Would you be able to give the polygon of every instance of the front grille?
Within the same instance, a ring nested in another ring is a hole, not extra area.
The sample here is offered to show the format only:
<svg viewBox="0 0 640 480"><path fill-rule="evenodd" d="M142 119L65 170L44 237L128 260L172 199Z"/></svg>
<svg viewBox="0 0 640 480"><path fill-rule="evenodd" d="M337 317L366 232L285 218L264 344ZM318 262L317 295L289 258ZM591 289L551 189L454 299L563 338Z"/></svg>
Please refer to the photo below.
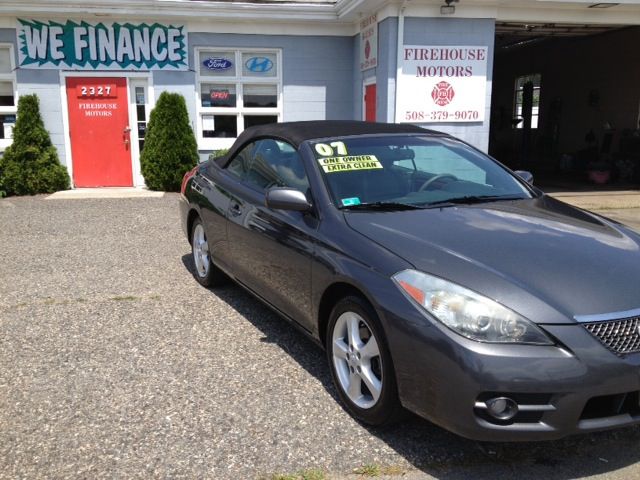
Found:
<svg viewBox="0 0 640 480"><path fill-rule="evenodd" d="M582 325L610 350L619 355L640 352L640 317L634 317L625 319L601 322L585 323Z"/></svg>

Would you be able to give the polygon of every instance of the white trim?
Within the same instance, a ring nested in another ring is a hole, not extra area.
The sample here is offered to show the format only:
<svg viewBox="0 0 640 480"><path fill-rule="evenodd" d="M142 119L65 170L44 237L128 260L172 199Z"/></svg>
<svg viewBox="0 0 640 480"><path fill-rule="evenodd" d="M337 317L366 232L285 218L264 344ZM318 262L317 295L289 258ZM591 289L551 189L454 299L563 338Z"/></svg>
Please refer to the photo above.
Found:
<svg viewBox="0 0 640 480"><path fill-rule="evenodd" d="M135 94L136 87L140 87L144 88L145 98L145 122L148 126L151 108L150 103L149 80L141 78L129 78L128 83L129 107L129 124L131 129L130 136L130 142L131 148L133 184L137 187L142 187L146 185L141 170L140 154L139 143L140 139L138 134L137 101Z"/></svg>
<svg viewBox="0 0 640 480"><path fill-rule="evenodd" d="M11 82L12 86L14 105L12 106L0 106L0 115L17 115L18 95L17 84L15 72L16 68L13 44L9 43L0 43L0 49L9 48L10 67L11 71L10 73L0 74L0 81L7 82ZM8 146L12 144L12 139L0 139L0 152L5 150ZM0 128L4 127L0 122Z"/></svg>
<svg viewBox="0 0 640 480"><path fill-rule="evenodd" d="M126 78L127 99L128 119L130 128L131 128L132 112L135 106L131 105L130 89L131 79L147 79L147 85L152 85L152 79L151 72L89 71L71 70L60 70L59 75L60 81L61 107L63 124L65 152L65 160L68 173L72 184L72 188L76 188L73 182L73 159L71 146L67 91L66 86L66 79L72 77L83 77ZM130 148L130 157L132 172L132 178L133 186L144 186L144 182L140 173L138 176L135 172L141 172L139 153L134 156L134 149ZM152 95L153 91L150 87L147 87L147 95ZM148 98L149 112L152 107L151 98ZM135 136L137 142L137 130ZM131 141L133 144L133 135Z"/></svg>
<svg viewBox="0 0 640 480"><path fill-rule="evenodd" d="M361 118L363 121L366 120L366 103L365 99L366 95L366 87L372 85L377 85L377 79L375 75L364 78L362 84L362 107ZM377 99L376 101L376 121L377 119ZM377 93L377 86L376 91Z"/></svg>
<svg viewBox="0 0 640 480"><path fill-rule="evenodd" d="M243 117L253 115L276 115L279 122L283 120L283 98L282 75L283 70L282 59L282 49L266 48L228 47L222 48L196 47L193 54L193 58L196 75L195 93L196 103L196 129L198 149L207 151L228 148L232 145L235 138L224 137L208 138L203 137L202 116L212 114L236 115L237 134L240 135L244 129ZM200 52L223 53L233 52L237 75L226 77L201 76ZM272 77L245 77L242 73L243 66L242 57L243 53L263 53L276 54L276 75ZM201 83L210 83L234 86L236 90L236 107L202 107L201 88ZM252 108L243 106L243 86L254 84L276 85L278 103L276 108Z"/></svg>

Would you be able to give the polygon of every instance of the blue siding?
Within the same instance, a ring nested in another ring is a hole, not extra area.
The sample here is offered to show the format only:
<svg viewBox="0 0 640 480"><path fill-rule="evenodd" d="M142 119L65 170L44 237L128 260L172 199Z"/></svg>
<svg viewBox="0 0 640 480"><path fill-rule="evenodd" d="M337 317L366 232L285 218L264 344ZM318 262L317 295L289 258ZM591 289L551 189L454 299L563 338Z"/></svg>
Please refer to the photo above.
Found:
<svg viewBox="0 0 640 480"><path fill-rule="evenodd" d="M184 97L191 122L192 129L196 132L196 123L195 125L196 114L195 73L191 71L187 72L165 71L153 71L152 79L155 99L156 101L163 91L168 91L181 94Z"/></svg>

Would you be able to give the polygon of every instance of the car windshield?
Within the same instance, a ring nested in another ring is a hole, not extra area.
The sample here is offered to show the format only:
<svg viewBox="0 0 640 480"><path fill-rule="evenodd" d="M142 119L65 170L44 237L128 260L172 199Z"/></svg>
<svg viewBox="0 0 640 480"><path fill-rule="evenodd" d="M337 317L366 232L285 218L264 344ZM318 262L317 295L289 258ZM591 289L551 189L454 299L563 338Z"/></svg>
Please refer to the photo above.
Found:
<svg viewBox="0 0 640 480"><path fill-rule="evenodd" d="M340 208L356 209L370 206L378 208L388 205L394 209L423 207L465 203L474 203L533 197L527 188L511 174L487 156L457 140L449 138L405 135L377 135L326 139L319 141L309 142L317 163L336 204Z"/></svg>

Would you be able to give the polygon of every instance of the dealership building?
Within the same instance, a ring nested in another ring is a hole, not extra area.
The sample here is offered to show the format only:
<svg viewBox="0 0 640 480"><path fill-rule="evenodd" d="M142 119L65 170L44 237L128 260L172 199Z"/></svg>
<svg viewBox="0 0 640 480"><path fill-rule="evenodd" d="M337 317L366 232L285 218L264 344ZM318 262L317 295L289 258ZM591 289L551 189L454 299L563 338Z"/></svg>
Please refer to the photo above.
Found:
<svg viewBox="0 0 640 480"><path fill-rule="evenodd" d="M597 2L577 0L402 0L213 1L197 0L68 0L64 2L4 0L0 5L0 152L10 144L20 95L37 93L45 125L76 187L113 186L144 186L139 159L151 110L162 91L177 92L185 98L202 159L217 149L227 148L246 127L273 122L327 119L355 119L416 124L456 135L512 166L578 172L586 163L601 160L626 162L633 177L636 163L640 162L640 1Z"/></svg>

